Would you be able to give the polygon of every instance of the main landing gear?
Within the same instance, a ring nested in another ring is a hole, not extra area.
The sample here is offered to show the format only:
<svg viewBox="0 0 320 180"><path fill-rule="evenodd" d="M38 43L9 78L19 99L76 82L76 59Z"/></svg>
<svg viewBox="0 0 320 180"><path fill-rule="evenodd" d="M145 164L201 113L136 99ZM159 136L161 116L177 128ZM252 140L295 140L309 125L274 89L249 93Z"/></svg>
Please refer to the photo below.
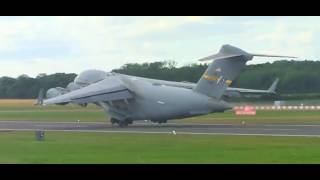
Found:
<svg viewBox="0 0 320 180"><path fill-rule="evenodd" d="M167 121L166 119L164 120L158 121L159 124L163 124L168 122Z"/></svg>
<svg viewBox="0 0 320 180"><path fill-rule="evenodd" d="M154 123L162 124L167 123L167 119L162 119L160 120L150 120Z"/></svg>
<svg viewBox="0 0 320 180"><path fill-rule="evenodd" d="M113 118L110 119L112 126L114 124L118 124L120 128L121 127L127 127L128 125L133 123L133 121L128 119L122 120L120 120Z"/></svg>

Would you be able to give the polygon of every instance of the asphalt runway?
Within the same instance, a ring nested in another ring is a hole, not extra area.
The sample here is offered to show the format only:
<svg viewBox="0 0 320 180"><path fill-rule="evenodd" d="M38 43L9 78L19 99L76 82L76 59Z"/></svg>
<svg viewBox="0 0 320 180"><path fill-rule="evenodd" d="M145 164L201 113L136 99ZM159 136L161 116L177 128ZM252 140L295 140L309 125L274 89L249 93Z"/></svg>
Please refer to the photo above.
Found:
<svg viewBox="0 0 320 180"><path fill-rule="evenodd" d="M155 124L150 122L137 122L124 128L121 128L116 125L112 125L107 123L94 123L82 122L78 123L64 122L37 122L15 121L0 121L0 131L34 131L38 130L49 131L64 131L87 132L103 132L126 133L149 133L182 134L199 134L222 135L244 135L267 136L305 136L320 137L320 125L284 124L274 124L252 125L214 124L208 124L178 123Z"/></svg>

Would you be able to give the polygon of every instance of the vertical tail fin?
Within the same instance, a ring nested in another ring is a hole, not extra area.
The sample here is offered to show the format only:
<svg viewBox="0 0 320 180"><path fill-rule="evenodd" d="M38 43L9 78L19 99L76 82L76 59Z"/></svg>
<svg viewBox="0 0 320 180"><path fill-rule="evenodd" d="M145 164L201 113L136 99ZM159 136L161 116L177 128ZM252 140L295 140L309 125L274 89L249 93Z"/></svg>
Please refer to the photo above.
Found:
<svg viewBox="0 0 320 180"><path fill-rule="evenodd" d="M234 47L230 45L225 45L220 49L219 53L205 58L200 59L200 61L211 60L213 59L213 62L209 66L206 71L200 79L197 84L194 90L200 93L202 93L215 98L220 99L224 92L234 79L236 79L243 70L247 61L252 60L253 56L238 48Z"/></svg>
<svg viewBox="0 0 320 180"><path fill-rule="evenodd" d="M296 58L289 56L267 55L263 54L251 54L244 51L236 47L229 45L223 45L217 54L206 57L199 60L200 61L213 60L203 75L198 82L194 90L195 91L217 99L220 99L229 85L237 78L244 69L247 61L252 60L254 56L271 57L279 57ZM277 84L277 80L269 90L274 91Z"/></svg>

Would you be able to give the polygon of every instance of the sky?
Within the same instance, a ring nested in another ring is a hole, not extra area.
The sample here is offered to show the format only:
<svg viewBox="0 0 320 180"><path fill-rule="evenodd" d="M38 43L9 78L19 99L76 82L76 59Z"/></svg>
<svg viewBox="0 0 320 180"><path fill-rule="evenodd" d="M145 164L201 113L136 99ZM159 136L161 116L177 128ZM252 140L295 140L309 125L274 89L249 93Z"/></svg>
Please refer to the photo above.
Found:
<svg viewBox="0 0 320 180"><path fill-rule="evenodd" d="M214 54L225 44L234 45L248 52L296 56L301 60L320 60L320 54L320 17L272 17L268 16L226 17L215 16L211 17L199 16L141 16L137 17L131 16L65 17L61 16L45 17L0 17L0 76L17 77L22 74L34 77L41 73L51 74L59 72L72 73L79 73L84 70L91 69L97 69L108 71L118 68L127 63L137 63L173 60L180 66L198 62L199 58ZM255 64L279 60L273 58L255 58L249 64Z"/></svg>

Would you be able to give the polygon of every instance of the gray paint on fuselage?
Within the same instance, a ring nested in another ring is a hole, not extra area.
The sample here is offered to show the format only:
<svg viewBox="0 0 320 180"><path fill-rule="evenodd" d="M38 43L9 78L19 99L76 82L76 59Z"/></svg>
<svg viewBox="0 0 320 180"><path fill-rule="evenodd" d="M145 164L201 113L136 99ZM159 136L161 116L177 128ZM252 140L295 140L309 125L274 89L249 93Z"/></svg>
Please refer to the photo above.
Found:
<svg viewBox="0 0 320 180"><path fill-rule="evenodd" d="M131 120L141 120L150 119L156 121L171 119L190 117L209 113L214 112L219 112L231 108L231 107L221 101L217 100L196 92L190 89L158 85L154 85L151 83L137 78L133 80L135 84L140 85L135 90L133 94L134 97L127 107L129 108L123 111L123 114L130 114L129 116ZM114 110L109 107L112 111Z"/></svg>

